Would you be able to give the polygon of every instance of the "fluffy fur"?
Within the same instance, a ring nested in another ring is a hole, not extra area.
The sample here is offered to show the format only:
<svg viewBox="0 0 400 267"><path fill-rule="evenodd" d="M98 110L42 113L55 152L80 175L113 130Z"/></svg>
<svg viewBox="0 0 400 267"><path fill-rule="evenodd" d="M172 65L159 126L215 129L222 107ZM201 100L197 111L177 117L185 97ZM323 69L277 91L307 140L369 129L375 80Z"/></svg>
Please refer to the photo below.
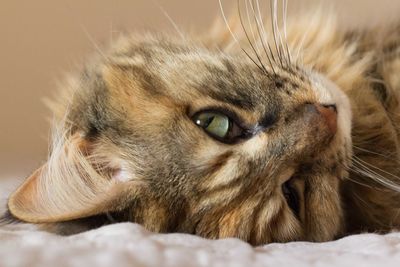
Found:
<svg viewBox="0 0 400 267"><path fill-rule="evenodd" d="M279 17L276 1L272 6L272 18L263 20L258 1L243 1L238 15L226 25L219 22L206 37L187 37L183 39L153 35L123 37L107 51L103 52L63 86L58 101L51 103L57 119L51 156L46 164L38 170L11 196L8 204L10 215L23 221L35 223L48 230L63 234L75 233L111 222L130 221L140 223L151 231L192 233L209 238L238 237L255 245L296 240L327 241L349 233L364 231L388 231L400 226L399 146L400 32L399 26L371 31L347 32L339 29L332 11L293 15L285 21L285 4ZM212 138L192 121L193 114L206 109L219 110L233 116L248 132L249 137L227 145ZM282 185L290 181L299 194L299 211L296 215L282 192ZM324 106L334 106L337 114L326 115Z"/></svg>

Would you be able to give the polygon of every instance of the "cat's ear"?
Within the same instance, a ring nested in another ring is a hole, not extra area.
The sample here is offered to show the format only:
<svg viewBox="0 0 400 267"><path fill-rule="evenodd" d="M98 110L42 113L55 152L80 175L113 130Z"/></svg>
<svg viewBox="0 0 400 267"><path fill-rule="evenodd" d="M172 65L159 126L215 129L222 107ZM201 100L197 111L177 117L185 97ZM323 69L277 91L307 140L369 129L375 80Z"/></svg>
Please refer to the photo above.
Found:
<svg viewBox="0 0 400 267"><path fill-rule="evenodd" d="M34 223L47 223L71 220L95 215L122 208L130 199L135 198L135 193L139 194L141 184L134 181L121 181L124 179L115 179L120 170L107 169L107 163L99 161L93 162L95 155L91 155L92 151L92 144L79 135L76 134L54 146L53 151L47 163L33 173L9 198L8 207L13 216L24 221Z"/></svg>

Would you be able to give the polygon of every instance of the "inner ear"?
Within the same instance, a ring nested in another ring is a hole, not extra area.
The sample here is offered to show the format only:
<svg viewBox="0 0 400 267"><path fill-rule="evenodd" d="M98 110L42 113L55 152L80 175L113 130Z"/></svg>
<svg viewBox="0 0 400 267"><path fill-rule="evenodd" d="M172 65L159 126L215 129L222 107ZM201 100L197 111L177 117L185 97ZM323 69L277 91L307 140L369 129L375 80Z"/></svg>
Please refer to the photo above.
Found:
<svg viewBox="0 0 400 267"><path fill-rule="evenodd" d="M77 133L61 141L59 139L54 146L53 151L47 163L33 173L10 197L8 203L8 207L13 216L24 221L34 223L47 223L71 220L96 215L116 209L121 199L126 201L127 195L131 196L140 187L136 181L121 182L121 180L113 179L112 174L115 170L109 172L104 168L98 166L103 166L105 162L97 163L95 159L91 154L91 147L93 144Z"/></svg>

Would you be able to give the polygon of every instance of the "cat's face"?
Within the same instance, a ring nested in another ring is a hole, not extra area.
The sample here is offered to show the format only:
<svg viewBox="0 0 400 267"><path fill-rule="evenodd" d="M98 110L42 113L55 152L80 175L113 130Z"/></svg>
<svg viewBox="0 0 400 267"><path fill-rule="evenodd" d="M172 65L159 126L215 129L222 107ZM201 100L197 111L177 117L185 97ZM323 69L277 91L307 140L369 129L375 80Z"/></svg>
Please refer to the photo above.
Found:
<svg viewBox="0 0 400 267"><path fill-rule="evenodd" d="M73 85L75 93L68 110L69 139L77 139L85 148L82 156L90 158L91 166L101 175L84 178L85 183L60 182L58 192L66 188L71 199L83 197L72 192L88 190L102 178L110 184L99 190L91 190L96 200L89 204L65 204L68 208L42 208L47 204L37 204L23 210L21 203L43 201L56 202L60 200L56 193L31 193L31 185L21 189L10 199L10 210L15 216L27 221L42 222L55 222L108 212L116 219L136 221L153 231L169 232L175 231L192 233L211 238L238 237L256 245L274 241L307 240L323 241L331 239L341 231L342 215L339 191L340 181L347 175L346 171L351 155L350 121L351 117L348 100L338 88L320 75L296 65L277 66L266 74L244 55L231 55L199 47L150 38L146 41L126 40L103 59L85 72ZM50 167L46 167L33 176L28 184L48 184ZM68 141L65 150L76 141ZM89 188L74 190L79 186ZM36 200L35 195L43 195Z"/></svg>

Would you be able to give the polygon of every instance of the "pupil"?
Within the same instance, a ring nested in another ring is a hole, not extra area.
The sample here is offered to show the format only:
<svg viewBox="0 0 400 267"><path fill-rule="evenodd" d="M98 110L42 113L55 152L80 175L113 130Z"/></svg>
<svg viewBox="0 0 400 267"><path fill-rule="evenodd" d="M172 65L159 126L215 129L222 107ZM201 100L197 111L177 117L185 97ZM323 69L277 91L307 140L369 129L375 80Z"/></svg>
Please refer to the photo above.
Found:
<svg viewBox="0 0 400 267"><path fill-rule="evenodd" d="M212 116L200 115L198 119L196 120L196 124L204 128L206 128L210 125L213 120L214 120L215 116Z"/></svg>
<svg viewBox="0 0 400 267"><path fill-rule="evenodd" d="M204 122L204 127L206 128L212 123L215 118L214 116L211 116L207 118Z"/></svg>
<svg viewBox="0 0 400 267"><path fill-rule="evenodd" d="M229 128L229 121L226 117L220 116L216 115L218 116L213 117L212 120L206 128L207 130L208 131L214 135L219 136L217 137L223 138L227 135Z"/></svg>

